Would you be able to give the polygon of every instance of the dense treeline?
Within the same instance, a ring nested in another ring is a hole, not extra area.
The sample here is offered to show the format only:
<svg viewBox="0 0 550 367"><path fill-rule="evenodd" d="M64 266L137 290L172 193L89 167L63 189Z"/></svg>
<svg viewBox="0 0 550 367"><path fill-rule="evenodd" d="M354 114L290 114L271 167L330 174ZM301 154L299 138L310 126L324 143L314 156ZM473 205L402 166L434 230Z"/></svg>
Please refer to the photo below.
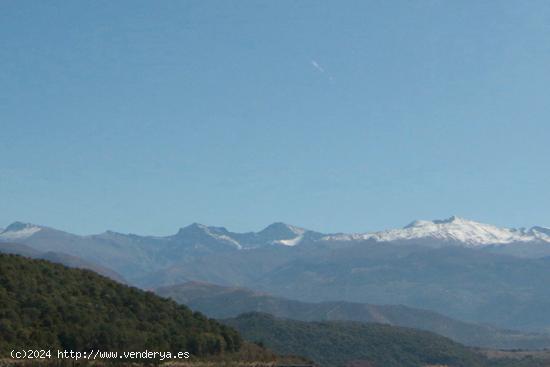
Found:
<svg viewBox="0 0 550 367"><path fill-rule="evenodd" d="M369 324L354 322L335 321L319 322L306 322L275 318L271 315L258 313L249 313L224 321L238 330L247 339L260 341L276 352L283 354L300 354L313 360L324 366L343 366L352 361L364 361L378 367L413 367L429 365L443 365L467 367L484 366L485 358L471 351L467 348L448 339L429 332L378 324Z"/></svg>
<svg viewBox="0 0 550 367"><path fill-rule="evenodd" d="M241 345L241 338L236 331L184 306L150 293L117 283L87 270L71 269L42 260L33 260L13 255L0 255L0 353L4 354L13 348L30 348L65 349L77 351L85 351L93 349L120 351L134 351L151 350L176 352L187 351L196 356L205 356L237 351Z"/></svg>
<svg viewBox="0 0 550 367"><path fill-rule="evenodd" d="M236 318L224 320L224 322L236 328L246 339L256 341L281 354L298 354L311 359L323 366L331 366L410 367L438 366L461 367L536 367L549 366L549 362L532 358L516 359L489 359L473 350L451 340L429 332L412 329L379 324L339 321L307 322L276 318L268 314L256 313L247 313Z"/></svg>

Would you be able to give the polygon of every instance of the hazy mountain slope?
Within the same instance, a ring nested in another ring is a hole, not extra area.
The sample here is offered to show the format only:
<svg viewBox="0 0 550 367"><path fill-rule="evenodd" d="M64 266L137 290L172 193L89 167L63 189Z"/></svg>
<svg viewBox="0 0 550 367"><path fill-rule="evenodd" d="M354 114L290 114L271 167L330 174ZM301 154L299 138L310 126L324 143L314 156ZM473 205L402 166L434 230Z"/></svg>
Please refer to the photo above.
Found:
<svg viewBox="0 0 550 367"><path fill-rule="evenodd" d="M381 323L430 331L452 339L466 345L491 348L503 348L507 349L524 348L538 349L550 347L550 335L530 334L511 331L501 330L488 326L463 322L449 318L434 312L402 306L388 305L377 305L343 302L308 303L277 297L243 288L236 288L224 287L201 282L189 282L179 285L159 288L154 291L161 296L169 297L196 310L215 318L223 318L234 317L242 313L253 312L269 313L277 317L306 321L318 321L343 320Z"/></svg>
<svg viewBox="0 0 550 367"><path fill-rule="evenodd" d="M22 256L34 258L38 257L41 253L33 248L32 247L17 243L0 242L0 253L11 254L21 255Z"/></svg>
<svg viewBox="0 0 550 367"><path fill-rule="evenodd" d="M311 250L318 251L324 246L314 249L308 246L300 245L295 247L279 246L269 246L242 251L235 251L220 253L214 253L204 256L198 256L182 260L167 268L153 273L145 274L135 280L138 285L148 288L153 288L159 286L176 284L191 280L200 280L212 283L227 285L246 285L270 271L274 270L300 257L308 257Z"/></svg>
<svg viewBox="0 0 550 367"><path fill-rule="evenodd" d="M258 313L251 313L222 321L235 328L248 340L263 342L268 347L281 354L298 354L312 359L323 366L344 366L353 361L361 361L373 367L416 367L430 365L446 365L458 367L479 367L488 365L486 359L465 347L446 338L427 332L385 325L338 321L322 322L307 322L276 318L270 315Z"/></svg>
<svg viewBox="0 0 550 367"><path fill-rule="evenodd" d="M363 244L331 253L319 254L315 257L301 257L264 274L249 284L250 288L263 290L285 297L307 301L336 301L341 300L382 304L403 304L409 306L430 309L461 320L489 323L498 326L513 329L544 331L550 329L550 294L547 290L550 279L550 261L546 259L520 259L515 257L494 255L482 251L460 248L425 249L412 252L397 249L377 251L378 244Z"/></svg>
<svg viewBox="0 0 550 367"><path fill-rule="evenodd" d="M447 247L436 249L411 244L390 246L370 241L343 246L329 243L321 244L315 243L289 248L260 249L243 252L211 255L192 262L184 262L171 268L169 273L161 272L143 281L146 286L168 285L187 280L196 280L230 286L241 286L292 299L309 302L343 301L376 304L399 304L436 311L456 319L479 323L486 323L508 329L536 331L550 331L550 315L546 311L550 306L550 295L547 291L547 286L550 282L550 259L528 259L492 254L483 250L455 247Z"/></svg>
<svg viewBox="0 0 550 367"><path fill-rule="evenodd" d="M19 255L36 259L42 259L74 268L87 269L122 283L127 283L122 276L116 272L112 270L96 264L93 264L78 257L56 252L40 252L26 245L13 243L4 243L0 242L0 253Z"/></svg>
<svg viewBox="0 0 550 367"><path fill-rule="evenodd" d="M110 231L100 235L80 236L47 227L37 226L31 224L23 224L17 222L7 227L0 237L0 241L21 243L30 246L40 252L55 252L84 258L91 262L114 270L123 275L126 279L131 280L131 275L138 272L155 270L163 266L158 259L154 259L154 248L157 243L154 239L150 240L142 237L129 235L119 235ZM17 231L11 228L20 228L24 225L28 227Z"/></svg>
<svg viewBox="0 0 550 367"><path fill-rule="evenodd" d="M0 351L5 355L13 348L56 348L77 351L88 351L92 349L127 351L154 350L187 351L197 355L208 355L237 350L241 343L240 336L233 330L190 310L186 307L148 292L125 286L87 270L73 269L41 260L34 260L13 255L0 255Z"/></svg>

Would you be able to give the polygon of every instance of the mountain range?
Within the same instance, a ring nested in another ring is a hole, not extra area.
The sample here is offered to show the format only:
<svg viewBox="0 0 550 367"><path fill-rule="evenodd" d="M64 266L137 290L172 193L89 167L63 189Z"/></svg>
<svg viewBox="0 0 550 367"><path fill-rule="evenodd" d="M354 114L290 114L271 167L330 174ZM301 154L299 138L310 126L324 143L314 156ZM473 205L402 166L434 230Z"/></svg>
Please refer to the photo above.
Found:
<svg viewBox="0 0 550 367"><path fill-rule="evenodd" d="M468 323L449 318L435 312L398 305L378 305L337 301L315 303L292 300L244 288L234 287L225 287L202 282L188 282L182 284L155 289L155 293L164 297L168 297L195 310L217 319L233 318L245 313L256 312L269 314L279 318L307 321L355 321L369 323L377 323L429 331L441 335L468 346L497 349L541 349L550 347L550 335L527 333L498 329L487 325Z"/></svg>
<svg viewBox="0 0 550 367"><path fill-rule="evenodd" d="M470 247L481 247L495 245L506 245L516 243L550 243L550 229L538 226L533 227L527 230L523 228L517 229L502 228L465 219L455 216L446 219L429 221L425 220L417 220L402 228L370 233L356 234L341 234L324 237L325 240L347 241L372 239L378 242L423 241L427 244L440 246L455 244Z"/></svg>
<svg viewBox="0 0 550 367"><path fill-rule="evenodd" d="M443 220L416 220L402 228L373 232L349 234L342 233L326 234L279 222L274 223L258 232L237 233L229 231L224 227L208 226L197 223L181 228L176 234L167 236L141 236L107 231L101 234L85 236L78 236L46 227L22 222L15 222L0 231L0 241L24 242L30 238L42 243L49 237L66 237L64 242L77 240L124 242L157 242L199 245L209 248L247 250L271 245L294 246L311 242L339 242L344 243L368 241L396 244L412 243L432 247L441 247L453 245L472 248L482 248L499 249L503 252L511 251L515 256L532 257L550 256L550 228L535 226L528 229L503 228L454 216ZM515 245L515 251L508 250Z"/></svg>
<svg viewBox="0 0 550 367"><path fill-rule="evenodd" d="M244 287L304 302L354 302L374 304L398 304L435 311L459 320L489 324L501 328L529 331L550 331L550 295L547 290L550 279L550 229L538 226L527 229L502 228L457 217L452 217L444 220L415 221L403 228L359 234L325 234L282 223L275 223L258 232L236 233L221 227L192 224L168 236L144 236L108 231L100 234L81 236L42 226L18 222L12 224L0 233L0 241L28 246L40 253L51 252L74 256L119 274L131 284L149 289L173 285L192 280L228 286Z"/></svg>

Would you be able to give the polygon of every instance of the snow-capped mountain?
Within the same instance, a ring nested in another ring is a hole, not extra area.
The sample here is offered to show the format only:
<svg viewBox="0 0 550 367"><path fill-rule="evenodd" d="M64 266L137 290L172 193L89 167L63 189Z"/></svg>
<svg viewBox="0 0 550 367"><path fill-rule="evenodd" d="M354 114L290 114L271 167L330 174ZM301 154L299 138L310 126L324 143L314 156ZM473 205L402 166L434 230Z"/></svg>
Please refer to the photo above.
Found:
<svg viewBox="0 0 550 367"><path fill-rule="evenodd" d="M42 230L42 227L28 223L14 222L5 229L0 232L0 239L4 240L8 240L25 239Z"/></svg>
<svg viewBox="0 0 550 367"><path fill-rule="evenodd" d="M237 249L242 249L242 245L237 241L229 236L229 232L223 227L211 227L198 223L194 223L186 227L180 229L176 235L171 237L176 240L181 239L187 241L191 241L208 244L208 243L217 242L224 245L228 245Z"/></svg>
<svg viewBox="0 0 550 367"><path fill-rule="evenodd" d="M290 247L299 245L305 241L309 243L319 241L343 242L372 241L384 243L411 243L433 247L456 245L475 248L480 247L507 247L524 244L536 245L543 249L543 253L550 251L550 228L535 226L529 229L503 228L454 216L443 220L417 220L402 228L367 233L327 235L279 222L274 223L258 232L237 233L229 231L224 227L209 226L195 223L181 229L174 235L162 237L156 236L141 236L130 234L124 234L108 231L100 235L78 236L50 228L28 223L17 222L13 223L0 232L0 241L18 241L32 243L33 239L42 238L60 243L63 238L70 245L77 239L89 241L97 240L131 244L132 243L169 243L176 246L180 245L186 248L201 246L207 246L211 248L242 250L274 245Z"/></svg>
<svg viewBox="0 0 550 367"><path fill-rule="evenodd" d="M142 236L131 234L125 234L112 231L107 231L101 234L85 236L79 236L30 223L14 222L0 232L0 241L29 240L35 235L48 233L47 238L67 235L89 240L96 239L114 242L127 241L154 242L158 241L167 242L212 244L223 245L235 249L247 249L271 245L295 246L305 238L314 239L322 238L323 234L280 222L273 223L262 230L258 232L237 233L228 231L225 227L209 226L199 223L195 223L179 229L176 234L168 236Z"/></svg>
<svg viewBox="0 0 550 367"><path fill-rule="evenodd" d="M469 220L455 216L442 220L417 220L400 229L393 229L377 232L357 234L342 234L326 236L322 240L346 241L373 240L379 242L408 242L413 241L423 244L439 246L451 243L458 244L468 247L480 247L492 245L505 245L515 243L543 242L550 243L550 229L542 227L534 227L529 230L502 228Z"/></svg>
<svg viewBox="0 0 550 367"><path fill-rule="evenodd" d="M279 222L276 222L258 232L249 232L243 233L229 232L226 228L222 227L207 226L202 224L195 223L191 225L180 229L178 233L172 237L172 238L206 242L217 241L231 246L237 249L248 249L272 245L294 246L299 244L305 238L321 238L322 234L307 230L302 228Z"/></svg>
<svg viewBox="0 0 550 367"><path fill-rule="evenodd" d="M258 233L260 237L263 237L265 242L271 244L277 244L287 246L294 246L299 244L303 240L305 235L315 233L302 228L298 227L284 223L276 222L265 228L265 229Z"/></svg>

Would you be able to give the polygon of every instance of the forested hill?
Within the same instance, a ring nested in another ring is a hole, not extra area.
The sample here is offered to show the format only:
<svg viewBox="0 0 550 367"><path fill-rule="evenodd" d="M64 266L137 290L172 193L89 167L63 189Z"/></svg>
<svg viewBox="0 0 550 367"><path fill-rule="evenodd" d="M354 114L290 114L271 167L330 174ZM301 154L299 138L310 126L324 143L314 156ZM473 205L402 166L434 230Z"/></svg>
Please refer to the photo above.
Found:
<svg viewBox="0 0 550 367"><path fill-rule="evenodd" d="M429 332L378 324L366 324L355 322L334 321L320 322L307 322L276 318L268 314L258 313L248 313L232 319L223 320L229 325L233 326L247 339L261 342L278 353L285 354L299 354L311 359L323 366L346 366L353 361L370 366L383 367L415 367L429 365L441 365L459 367L478 367L485 366L486 359L467 348L448 339Z"/></svg>
<svg viewBox="0 0 550 367"><path fill-rule="evenodd" d="M425 367L430 366L453 367L548 367L550 363L546 360L535 358L518 356L510 358L489 359L478 352L446 338L429 332L412 329L379 324L341 321L308 322L277 318L264 313L247 313L231 319L225 319L224 323L236 328L244 338L260 343L280 354L298 354L310 359L325 367L354 367L358 366L379 367Z"/></svg>
<svg viewBox="0 0 550 367"><path fill-rule="evenodd" d="M56 348L77 351L87 351L93 349L120 351L132 351L151 350L177 352L186 351L198 356L209 356L239 350L242 340L236 331L198 313L194 313L187 307L138 289L122 285L88 270L72 269L42 260L34 260L12 255L0 255L0 353L5 353L13 348Z"/></svg>

